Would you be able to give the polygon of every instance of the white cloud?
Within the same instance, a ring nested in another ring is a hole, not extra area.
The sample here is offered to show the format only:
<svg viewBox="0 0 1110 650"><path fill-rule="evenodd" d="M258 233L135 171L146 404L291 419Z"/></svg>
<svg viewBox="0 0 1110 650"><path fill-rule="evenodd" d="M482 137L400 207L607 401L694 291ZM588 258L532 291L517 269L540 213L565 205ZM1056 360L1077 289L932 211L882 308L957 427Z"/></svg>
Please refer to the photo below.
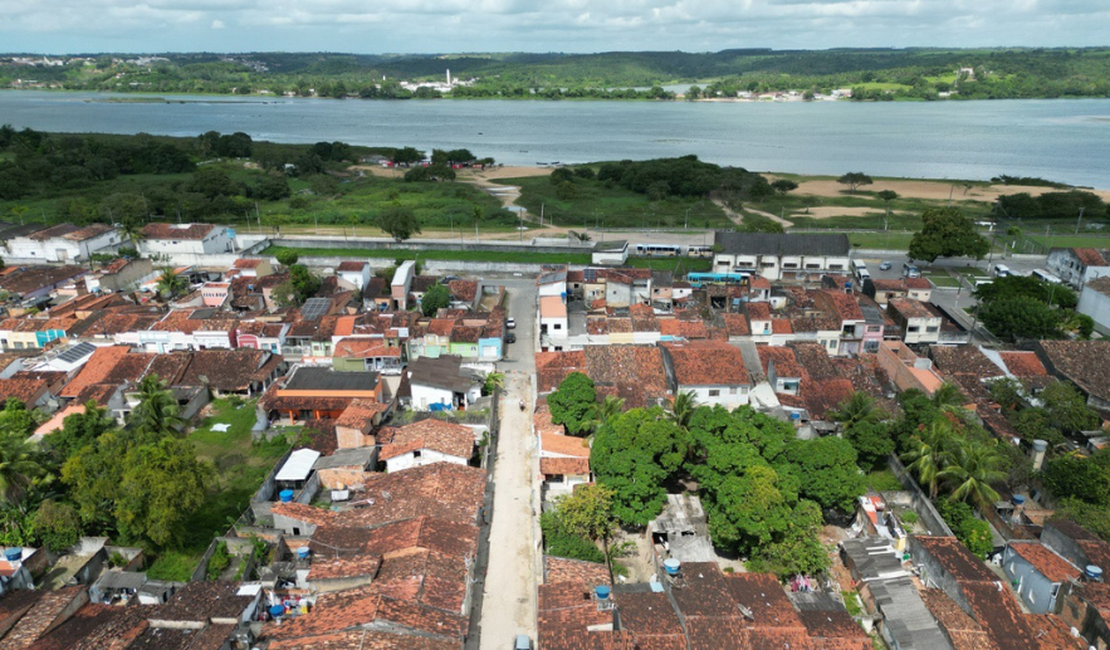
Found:
<svg viewBox="0 0 1110 650"><path fill-rule="evenodd" d="M374 0L313 0L143 0L139 3L117 0L0 0L0 47L12 51L65 52L71 51L260 50L317 50L367 52L683 50L702 51L741 47L811 48L837 47L1030 45L1047 46L1108 44L1105 25L1110 24L1110 4L1103 0Z"/></svg>

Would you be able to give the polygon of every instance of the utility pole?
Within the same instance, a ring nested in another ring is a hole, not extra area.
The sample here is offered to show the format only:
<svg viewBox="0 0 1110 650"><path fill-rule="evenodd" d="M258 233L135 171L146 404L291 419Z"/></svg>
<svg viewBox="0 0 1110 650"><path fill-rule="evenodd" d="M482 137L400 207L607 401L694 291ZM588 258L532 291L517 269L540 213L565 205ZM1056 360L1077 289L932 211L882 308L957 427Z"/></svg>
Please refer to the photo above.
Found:
<svg viewBox="0 0 1110 650"><path fill-rule="evenodd" d="M1082 217L1086 206L1080 206L1078 216L1077 223L1075 231L1075 234L1078 234L1080 229Z"/></svg>

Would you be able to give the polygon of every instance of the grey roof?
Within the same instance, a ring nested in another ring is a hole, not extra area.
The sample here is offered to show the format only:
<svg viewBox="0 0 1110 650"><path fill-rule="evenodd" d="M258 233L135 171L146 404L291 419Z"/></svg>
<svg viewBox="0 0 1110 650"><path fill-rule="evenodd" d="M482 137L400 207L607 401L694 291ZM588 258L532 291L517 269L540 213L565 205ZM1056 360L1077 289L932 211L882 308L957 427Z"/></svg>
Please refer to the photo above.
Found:
<svg viewBox="0 0 1110 650"><path fill-rule="evenodd" d="M17 237L26 236L45 229L45 225L37 222L32 222L21 225L9 224L0 224L0 240L7 240Z"/></svg>
<svg viewBox="0 0 1110 650"><path fill-rule="evenodd" d="M443 355L437 358L422 356L410 362L406 369L406 375L409 379L410 384L435 387L458 393L465 393L474 385L476 380L472 372L461 368L461 357L456 355Z"/></svg>
<svg viewBox="0 0 1110 650"><path fill-rule="evenodd" d="M608 240L606 241L601 241L595 242L594 249L596 251L620 251L626 249L628 245L627 240Z"/></svg>
<svg viewBox="0 0 1110 650"><path fill-rule="evenodd" d="M313 466L313 469L318 470L337 467L366 466L373 459L375 447L361 447L359 448L341 449L329 456L319 458Z"/></svg>
<svg viewBox="0 0 1110 650"><path fill-rule="evenodd" d="M372 390L379 382L379 373L370 371L352 372L340 372L325 368L304 366L297 369L284 387L290 390Z"/></svg>
<svg viewBox="0 0 1110 650"><path fill-rule="evenodd" d="M842 544L844 551L851 559L859 574L858 578L866 582L906 576L908 573L902 565L900 558L890 545L889 539L875 537L864 537L860 538L845 540Z"/></svg>
<svg viewBox="0 0 1110 650"><path fill-rule="evenodd" d="M106 571L96 582L97 587L102 590L109 589L132 589L137 590L147 582L147 576L143 573L124 571Z"/></svg>
<svg viewBox="0 0 1110 650"><path fill-rule="evenodd" d="M884 617L884 623L901 650L951 650L953 647L927 608L911 578L903 577L895 580L873 582L869 585L877 607Z"/></svg>
<svg viewBox="0 0 1110 650"><path fill-rule="evenodd" d="M788 255L792 256L813 255L836 255L847 256L850 250L850 244L847 234L791 234L769 233L742 233L723 231L716 231L715 236L715 245L720 247L721 252L725 254L766 255Z"/></svg>

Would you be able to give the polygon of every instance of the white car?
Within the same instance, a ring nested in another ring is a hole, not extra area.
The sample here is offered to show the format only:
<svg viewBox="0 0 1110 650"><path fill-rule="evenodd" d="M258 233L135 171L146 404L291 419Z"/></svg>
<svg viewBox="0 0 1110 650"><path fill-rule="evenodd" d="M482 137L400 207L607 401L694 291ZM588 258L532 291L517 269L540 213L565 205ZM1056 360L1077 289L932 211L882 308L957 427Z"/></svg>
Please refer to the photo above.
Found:
<svg viewBox="0 0 1110 650"><path fill-rule="evenodd" d="M515 319L511 317L507 319L506 323L506 327L509 329L515 329L516 325L516 323Z"/></svg>

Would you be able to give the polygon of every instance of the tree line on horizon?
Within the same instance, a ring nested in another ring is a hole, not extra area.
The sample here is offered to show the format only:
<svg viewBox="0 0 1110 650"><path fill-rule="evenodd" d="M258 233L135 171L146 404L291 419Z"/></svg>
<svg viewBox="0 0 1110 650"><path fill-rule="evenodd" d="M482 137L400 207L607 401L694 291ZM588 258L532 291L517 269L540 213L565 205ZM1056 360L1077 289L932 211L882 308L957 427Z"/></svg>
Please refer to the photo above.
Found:
<svg viewBox="0 0 1110 650"><path fill-rule="evenodd" d="M763 92L792 89L809 93L852 87L854 99L936 99L939 93L956 92L952 98L1110 97L1110 48L1070 48L922 49L842 49L818 51L749 49L702 53L672 52L613 52L586 54L406 55L397 56L317 53L165 54L162 60L140 62L106 54L66 66L35 68L35 81L68 89L129 92L196 92L230 94L292 94L302 96L380 99L435 98L441 93L429 88L412 91L400 87L400 80L441 79L449 67L457 79L478 79L472 85L456 87L455 97L642 99L674 99L675 94L660 87L665 84L713 80L707 88L695 88L697 97L733 96L740 91ZM0 61L0 84L7 86L28 76L26 67Z"/></svg>

